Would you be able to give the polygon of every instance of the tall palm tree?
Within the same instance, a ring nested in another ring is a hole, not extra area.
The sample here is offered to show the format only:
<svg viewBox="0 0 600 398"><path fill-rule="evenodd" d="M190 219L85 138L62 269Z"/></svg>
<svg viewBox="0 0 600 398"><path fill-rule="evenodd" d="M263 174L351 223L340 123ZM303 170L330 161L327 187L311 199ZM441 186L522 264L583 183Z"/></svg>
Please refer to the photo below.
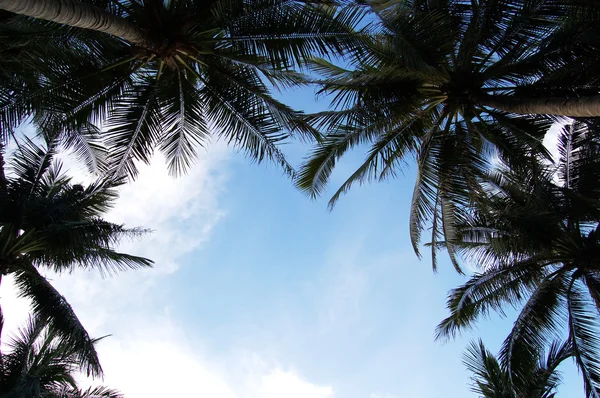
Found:
<svg viewBox="0 0 600 398"><path fill-rule="evenodd" d="M88 373L95 375L101 374L101 368L91 339L67 301L39 271L45 269L60 273L78 268L94 269L107 273L133 268L152 266L152 262L145 258L118 252L114 248L123 238L138 236L146 231L139 228L129 228L105 221L101 217L113 204L117 196L115 188L119 185L118 181L97 180L85 187L71 182L70 178L61 173L61 163L54 160L56 141L51 141L46 149L27 140L21 143L10 163L11 168L0 168L0 276L11 275L21 296L30 299L32 313L43 322L47 322L59 337L79 352L81 364L86 366Z"/></svg>
<svg viewBox="0 0 600 398"><path fill-rule="evenodd" d="M77 350L54 329L37 318L32 317L7 344L9 352L0 354L0 396L7 398L120 398L124 397L118 391L101 386L91 388L84 390L78 387L76 380L77 374L81 369Z"/></svg>
<svg viewBox="0 0 600 398"><path fill-rule="evenodd" d="M212 132L256 160L273 159L289 174L292 169L276 144L291 135L314 138L318 133L298 117L299 113L272 97L269 89L298 85L304 80L289 67L301 65L312 55L341 54L356 43L353 27L361 19L362 11L354 7L339 7L331 0L83 0L35 0L19 2L0 1L0 9L17 13L0 25L0 40L27 41L38 31L37 39L47 37L53 51L40 49L42 56L31 57L25 49L21 57L27 70L12 70L13 82L0 85L0 131L5 135L22 122L32 117L40 130L52 125L76 135L78 129L97 130L101 126L110 150L110 173L117 176L136 173L135 160L148 162L154 150L159 149L166 155L171 173L179 174L188 168L198 149Z"/></svg>
<svg viewBox="0 0 600 398"><path fill-rule="evenodd" d="M541 355L537 358L530 358L529 362L534 366L523 370L528 372L522 379L526 384L515 384L506 370L506 365L485 348L483 343L480 339L477 343L472 341L464 356L464 364L474 374L472 378L473 382L472 391L479 394L481 398L553 398L561 381L560 375L557 369L560 364L572 355L572 350L569 343L554 342L548 351L547 355Z"/></svg>
<svg viewBox="0 0 600 398"><path fill-rule="evenodd" d="M490 174L483 187L487 193L475 199L473 209L455 228L456 234L448 239L465 260L475 265L479 270L463 285L451 291L447 303L451 314L438 327L438 337L449 337L470 326L478 319L492 311L502 314L507 306L520 308L520 312L509 335L503 343L501 357L514 381L523 379L523 370L528 368L535 353L548 346L555 336L567 336L577 364L582 373L588 397L600 397L600 185L600 139L585 123L577 122L564 128L559 139L561 158L558 166L534 167L498 171Z"/></svg>
<svg viewBox="0 0 600 398"><path fill-rule="evenodd" d="M600 53L597 49L600 8L596 2L561 0L505 0L501 1L425 0L365 0L379 21L377 35L367 46L368 54L355 56L350 70L325 61L316 61L312 67L323 76L321 93L332 95L334 109L312 115L309 121L328 133L316 147L300 171L297 182L301 189L315 197L323 192L337 161L350 149L369 145L366 160L335 193L330 202L331 206L355 184L394 176L410 157L416 157L418 169L412 202L410 229L413 246L418 255L422 230L432 222L434 241L441 232L452 235L450 219L468 203L478 177L489 168L491 158L497 157L514 165L521 163L532 152L546 153L540 142L551 123L543 114L598 116Z"/></svg>

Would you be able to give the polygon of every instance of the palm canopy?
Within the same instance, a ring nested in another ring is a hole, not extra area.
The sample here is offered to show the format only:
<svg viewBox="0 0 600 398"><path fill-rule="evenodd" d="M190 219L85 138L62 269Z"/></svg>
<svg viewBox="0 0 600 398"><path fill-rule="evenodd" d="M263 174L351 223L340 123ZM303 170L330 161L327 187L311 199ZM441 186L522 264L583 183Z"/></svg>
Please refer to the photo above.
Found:
<svg viewBox="0 0 600 398"><path fill-rule="evenodd" d="M530 357L549 345L556 335L568 336L576 362L582 373L588 397L600 397L600 289L600 190L598 184L600 177L600 140L588 124L577 122L564 128L559 138L561 158L559 164L540 168L538 163L531 167L493 172L483 184L487 193L474 200L473 210L455 226L455 235L438 245L451 244L462 257L481 269L463 285L451 291L447 303L451 315L438 326L438 337L453 336L459 331L472 325L476 320L492 311L502 314L507 306L520 308L520 312L509 335L503 343L501 356L513 380L523 380L523 370L531 365Z"/></svg>
<svg viewBox="0 0 600 398"><path fill-rule="evenodd" d="M60 333L37 318L33 317L29 319L7 343L8 352L0 354L0 396L8 398L122 398L122 394L115 390L100 386L83 390L77 386L76 376L82 370L79 361L78 354L69 341L62 338Z"/></svg>
<svg viewBox="0 0 600 398"><path fill-rule="evenodd" d="M515 383L506 370L506 364L494 356L490 351L486 349L482 341L471 342L464 356L464 365L473 373L472 380L472 391L479 394L481 398L517 398L521 397L534 398L553 398L561 381L560 375L557 369L560 364L572 355L572 349L569 343L553 342L547 353L540 353L539 357L529 358L528 363L532 365L523 371L528 373L522 375L523 384Z"/></svg>
<svg viewBox="0 0 600 398"><path fill-rule="evenodd" d="M87 29L79 29L14 14L0 21L0 52L4 45L15 60L10 71L11 79L0 85L0 128L4 136L26 119L31 117L41 131L49 126L60 129L68 137L88 137L101 132L110 149L109 170L112 175L136 175L135 160L147 162L156 148L165 153L171 173L178 174L186 170L197 152L212 132L259 161L268 158L278 162L288 174L293 170L276 145L291 135L313 139L317 132L299 118L299 113L272 97L269 89L299 84L303 79L289 67L301 65L311 55L341 54L356 43L353 27L361 18L362 10L354 7L339 7L335 1L251 0L121 0L117 1L87 0L82 2L104 15L116 18L144 36L144 45ZM47 40L50 50L28 42L33 38ZM42 55L33 57L27 50L28 46ZM24 50L17 45L25 41Z"/></svg>
<svg viewBox="0 0 600 398"><path fill-rule="evenodd" d="M378 33L366 46L367 55L356 56L350 70L323 60L314 61L313 68L322 75L320 93L333 96L333 110L310 115L309 122L327 133L300 170L297 185L313 197L323 192L337 161L351 148L369 146L366 160L335 193L330 202L331 206L355 184L394 176L405 162L415 156L418 168L412 203L410 229L413 246L418 255L421 233L427 223L433 221L433 239L437 237L440 228L452 225L439 220L450 219L457 210L466 205L479 176L489 168L491 159L496 157L512 165L519 165L532 153L546 153L540 142L550 125L550 120L541 116L516 114L488 105L492 97L498 102L508 102L519 98L563 95L567 98L598 89L596 68L579 68L578 86L573 85L574 65L597 65L598 52L589 40L578 40L587 35L598 38L597 24L591 26L598 12L598 5L562 0L465 1L461 0L373 0L367 2L379 21ZM590 9L585 18L580 15L586 7Z"/></svg>
<svg viewBox="0 0 600 398"><path fill-rule="evenodd" d="M120 183L115 180L98 180L85 187L71 182L61 171L61 164L53 159L56 151L56 142L51 142L46 149L29 141L21 142L5 172L2 166L0 190L0 275L11 275L21 296L30 299L33 313L43 321L49 323L61 337L79 351L81 362L91 374L99 374L101 370L93 344L85 329L64 297L39 272L40 267L57 272L69 272L76 268L95 269L108 273L127 269L151 266L152 262L145 258L118 252L114 248L123 238L140 236L145 230L138 228L129 228L103 220L101 215L111 207L117 195L116 188Z"/></svg>

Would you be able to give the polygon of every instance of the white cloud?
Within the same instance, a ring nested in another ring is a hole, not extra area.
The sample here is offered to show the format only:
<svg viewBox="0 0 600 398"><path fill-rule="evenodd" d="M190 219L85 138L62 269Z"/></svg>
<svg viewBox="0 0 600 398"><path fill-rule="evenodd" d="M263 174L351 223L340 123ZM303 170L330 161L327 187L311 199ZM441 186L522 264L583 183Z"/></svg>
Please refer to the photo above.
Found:
<svg viewBox="0 0 600 398"><path fill-rule="evenodd" d="M294 369L274 361L268 361L256 353L248 352L238 352L233 355L234 360L226 365L234 371L230 373L230 383L236 386L236 397L244 398L333 398L335 394L332 386L315 384L306 380Z"/></svg>
<svg viewBox="0 0 600 398"><path fill-rule="evenodd" d="M154 261L154 267L150 269L127 271L105 278L94 271L85 272L77 271L72 275L50 276L59 291L64 294L75 309L88 330L95 335L111 334L133 315L150 311L153 316L159 308L159 314L164 307L159 298L161 294L160 284L163 278L176 271L181 266L180 261L183 256L199 249L209 239L211 231L225 213L219 205L219 199L225 187L227 175L223 167L228 154L224 146L214 146L212 151L199 158L194 166L186 176L177 179L169 177L163 156L156 156L151 165L139 165L140 175L134 182L122 187L115 208L110 211L106 218L116 223L124 223L127 227L139 226L151 229L151 233L130 241L125 241L118 247L121 251L150 258ZM81 174L73 176L77 180L89 180L89 176Z"/></svg>
<svg viewBox="0 0 600 398"><path fill-rule="evenodd" d="M333 396L333 388L330 386L320 386L309 383L301 379L298 375L293 372L286 372L280 369L277 369L262 377L262 398L279 398L283 397L292 398L328 398Z"/></svg>
<svg viewBox="0 0 600 398"><path fill-rule="evenodd" d="M143 322L138 319L133 321L133 327L124 335L114 336L101 345L101 359L106 373L105 384L118 389L130 398L175 397L194 397L235 398L235 393L227 383L224 375L216 368L215 364L208 362L199 355L194 355L181 328L175 326L169 318L157 316L150 321Z"/></svg>
<svg viewBox="0 0 600 398"><path fill-rule="evenodd" d="M224 210L218 205L218 200L224 189L227 175L223 168L229 153L223 145L213 145L210 150L198 159L186 176L175 178L169 175L163 155L156 154L151 165L138 164L139 176L134 182L121 187L119 198L115 207L105 218L116 223L123 223L130 227L140 226L154 231L134 242L123 242L122 251L135 251L155 261L157 271L169 273L178 269L177 258L200 247L208 238L212 229L225 214ZM61 159L76 173L71 173L77 181L90 181L90 176L80 171L73 162L73 156Z"/></svg>
<svg viewBox="0 0 600 398"><path fill-rule="evenodd" d="M567 122L567 121L559 123L554 123L545 135L543 141L543 145L548 149L552 156L555 162L559 160L560 156L558 150L558 139L560 132L563 127Z"/></svg>
<svg viewBox="0 0 600 398"><path fill-rule="evenodd" d="M285 371L276 364L268 364L257 354L236 353L225 359L211 358L194 348L183 329L167 316L157 316L151 321L139 319L132 320L133 328L129 329L127 337L116 335L101 343L102 362L106 372L105 384L120 390L129 398L180 397L201 398L206 397L219 398L333 398L333 389L329 386L315 385L305 380L294 371Z"/></svg>
<svg viewBox="0 0 600 398"><path fill-rule="evenodd" d="M10 276L3 276L0 288L0 304L4 321L2 333L2 345L6 343L6 335L17 329L20 324L25 320L29 311L29 303L24 300L17 299L17 291Z"/></svg>

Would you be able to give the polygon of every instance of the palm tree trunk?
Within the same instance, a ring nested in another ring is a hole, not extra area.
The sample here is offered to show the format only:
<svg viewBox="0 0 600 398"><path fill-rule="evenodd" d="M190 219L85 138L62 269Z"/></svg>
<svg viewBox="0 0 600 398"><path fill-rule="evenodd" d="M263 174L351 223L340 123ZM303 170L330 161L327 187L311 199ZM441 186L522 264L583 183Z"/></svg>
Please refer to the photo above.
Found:
<svg viewBox="0 0 600 398"><path fill-rule="evenodd" d="M511 113L522 114L552 115L572 117L600 117L600 95L574 98L524 98L505 96L487 96L476 97L475 101L481 105Z"/></svg>
<svg viewBox="0 0 600 398"><path fill-rule="evenodd" d="M155 49L157 42L149 38L147 34L128 21L105 11L97 7L74 0L0 0L0 9L34 18L46 20L65 25L98 31L110 34L137 46L149 49Z"/></svg>

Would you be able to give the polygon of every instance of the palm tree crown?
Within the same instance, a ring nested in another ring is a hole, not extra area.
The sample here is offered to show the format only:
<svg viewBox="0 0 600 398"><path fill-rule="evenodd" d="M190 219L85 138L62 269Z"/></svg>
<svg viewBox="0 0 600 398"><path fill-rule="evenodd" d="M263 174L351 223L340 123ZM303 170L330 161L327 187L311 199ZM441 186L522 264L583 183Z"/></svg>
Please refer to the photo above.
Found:
<svg viewBox="0 0 600 398"><path fill-rule="evenodd" d="M86 365L89 373L99 374L101 369L92 341L65 298L39 272L40 267L60 273L78 268L96 269L107 274L125 269L151 266L152 262L145 258L118 252L114 248L123 238L139 236L147 231L139 228L132 229L102 220L101 215L111 207L116 197L115 188L121 183L116 181L98 180L86 186L75 184L61 173L61 163L53 160L57 144L53 141L45 149L29 141L20 144L5 173L3 166L0 176L4 176L0 189L0 275L11 275L21 295L31 300L33 313L42 321L49 323L60 337L71 344L80 354L81 363Z"/></svg>
<svg viewBox="0 0 600 398"><path fill-rule="evenodd" d="M506 305L521 307L521 311L502 347L501 356L512 378L523 381L527 374L525 370L532 365L530 359L541 349L548 346L555 336L567 335L576 361L582 373L588 397L600 397L600 319L597 314L600 309L600 192L598 185L600 174L600 140L586 123L577 122L563 129L560 138L561 159L557 168L553 166L541 168L534 162L532 167L502 171L491 173L484 186L488 193L475 199L473 211L458 223L450 242L463 257L476 265L481 271L475 274L463 285L451 291L447 302L451 315L438 326L439 337L452 336L458 331L470 326L480 317L494 310L502 314Z"/></svg>
<svg viewBox="0 0 600 398"><path fill-rule="evenodd" d="M31 318L7 343L8 353L2 353L0 357L0 395L5 398L119 398L123 397L118 391L101 386L90 388L84 391L77 386L76 375L81 369L77 350L54 329L45 324L37 318Z"/></svg>
<svg viewBox="0 0 600 398"><path fill-rule="evenodd" d="M0 127L3 135L31 116L41 131L53 126L67 136L101 132L110 148L110 173L117 176L136 174L135 160L148 161L156 148L165 153L171 173L178 174L186 170L198 149L212 132L259 161L266 158L274 159L291 175L292 169L276 145L291 134L312 138L318 134L299 118L299 113L273 98L268 89L299 84L303 79L289 67L304 63L309 56L343 52L355 43L353 28L362 15L358 8L339 8L334 1L250 0L121 0L117 1L87 0L80 4L82 11L77 16L87 15L84 11L92 9L99 20L87 30L13 14L0 23L0 52L5 46L16 68L8 71L12 78L0 85ZM116 21L144 38L136 41L120 28L111 33L123 35L112 36L92 30L106 20ZM32 48L43 55L39 58L21 50L17 44L43 36L52 50ZM28 11L27 7L8 2L0 7L18 12ZM62 0L43 0L58 9ZM74 16L72 25L79 26Z"/></svg>
<svg viewBox="0 0 600 398"><path fill-rule="evenodd" d="M365 1L377 17L379 28L374 39L365 44L369 54L355 57L352 69L347 70L326 61L316 61L313 68L323 76L321 93L334 95L334 110L313 114L308 120L328 133L299 172L298 186L313 196L322 192L337 161L346 151L357 146L370 145L366 160L337 191L329 203L333 205L353 184L392 177L411 156L416 156L418 168L411 210L411 239L417 254L422 230L432 220L434 240L440 233L451 234L449 220L467 204L479 176L489 168L491 158L497 157L513 166L522 163L531 152L546 153L540 142L551 122L542 116L517 114L515 109L507 111L499 104L543 98L549 104L550 97L563 96L563 103L573 96L598 93L597 70L585 66L598 64L598 53L584 36L597 37L598 6L563 0L466 1L458 0L406 0L392 1ZM586 6L593 12L581 16ZM578 65L579 74L576 80L574 65Z"/></svg>

